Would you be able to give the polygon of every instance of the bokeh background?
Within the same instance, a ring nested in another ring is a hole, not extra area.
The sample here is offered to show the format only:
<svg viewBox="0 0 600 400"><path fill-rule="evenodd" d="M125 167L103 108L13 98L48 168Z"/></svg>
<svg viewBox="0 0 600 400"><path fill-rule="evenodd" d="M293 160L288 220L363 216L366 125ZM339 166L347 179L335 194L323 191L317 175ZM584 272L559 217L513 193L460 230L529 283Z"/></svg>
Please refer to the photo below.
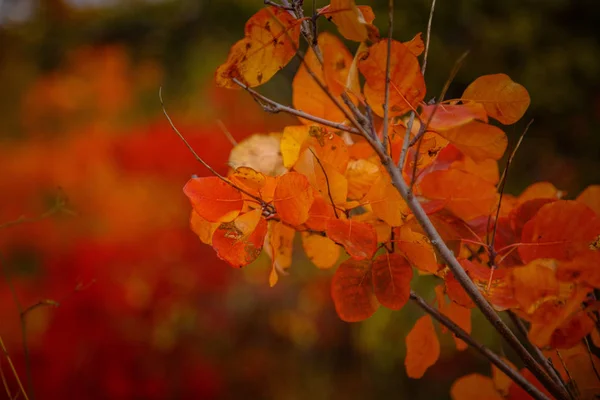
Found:
<svg viewBox="0 0 600 400"><path fill-rule="evenodd" d="M281 115L266 115L245 93L216 89L211 81L216 66L224 60L231 45L242 36L244 21L262 6L261 0L86 0L0 0L0 264L0 334L25 386L33 385L36 399L206 399L239 398L278 399L447 398L449 386L456 377L472 372L489 373L489 364L470 351L455 352L451 336L443 337L442 359L418 381L408 379L404 371L405 335L421 312L409 304L399 313L382 309L362 324L343 324L335 315L329 293L331 271L319 271L298 255L289 275L272 288L267 285L269 266L266 257L242 270L235 270L218 260L188 229L189 205L180 189L192 174L207 174L171 131L161 113L157 90L161 85L170 114L198 152L219 171L225 172L230 143L222 132L223 124L238 141L253 133L275 131L295 120ZM600 9L595 1L546 0L538 1L438 0L426 77L431 98L439 93L454 63L465 50L471 51L449 92L456 97L479 75L504 72L529 89L533 103L523 121L506 129L513 144L529 119L536 119L510 170L508 192L517 193L533 181L549 181L573 197L588 184L600 182ZM396 39L407 40L426 28L429 0L398 0L395 15ZM289 104L291 80L298 63L294 62L260 90L267 95ZM474 315L474 336L502 354L505 350L480 315ZM416 290L431 300L431 277L415 280ZM373 1L379 27L385 33L385 1ZM11 391L16 394L16 383L3 356L0 364ZM19 312L32 306L25 318L27 357ZM331 31L332 25L323 19L320 27Z"/></svg>

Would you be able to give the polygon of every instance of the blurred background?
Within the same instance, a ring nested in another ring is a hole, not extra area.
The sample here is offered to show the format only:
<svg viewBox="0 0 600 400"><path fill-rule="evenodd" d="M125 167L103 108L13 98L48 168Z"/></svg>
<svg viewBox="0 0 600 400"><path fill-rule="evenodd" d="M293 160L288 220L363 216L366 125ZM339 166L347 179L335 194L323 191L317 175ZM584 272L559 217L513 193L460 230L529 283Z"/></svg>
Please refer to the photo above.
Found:
<svg viewBox="0 0 600 400"><path fill-rule="evenodd" d="M221 262L188 228L190 205L180 189L192 174L207 175L170 129L160 111L158 88L162 85L166 104L174 121L204 159L223 173L231 145L222 132L221 122L238 141L251 134L275 131L295 121L287 116L265 114L245 93L214 88L214 69L225 60L230 46L243 35L243 23L263 5L261 0L0 0L0 266L0 334L25 386L34 386L36 399L210 399L233 398L280 399L447 398L449 385L458 377L474 371L489 374L489 365L469 350L456 353L451 336L443 337L442 359L420 380L408 380L403 368L406 335L421 312L410 304L398 313L382 309L362 324L347 324L338 320L328 293L332 271L319 271L298 255L290 274L271 289L268 285L269 261L264 257L240 271ZM524 120L506 129L512 144L530 119L536 119L509 172L508 192L517 193L533 181L549 181L573 198L588 184L600 182L600 9L595 1L437 0L426 80L430 98L438 95L457 58L466 50L471 51L447 97L457 97L479 75L504 72L531 91L532 104ZM424 0L397 1L395 39L408 40L426 27L430 3ZM259 91L289 104L291 80L298 63L294 62ZM487 323L474 315L474 336L501 353L505 352ZM428 299L433 299L432 278L415 279L416 290ZM373 1L379 28L386 33L386 1ZM13 396L18 389L4 356L0 364ZM322 19L321 29L332 30L332 24Z"/></svg>

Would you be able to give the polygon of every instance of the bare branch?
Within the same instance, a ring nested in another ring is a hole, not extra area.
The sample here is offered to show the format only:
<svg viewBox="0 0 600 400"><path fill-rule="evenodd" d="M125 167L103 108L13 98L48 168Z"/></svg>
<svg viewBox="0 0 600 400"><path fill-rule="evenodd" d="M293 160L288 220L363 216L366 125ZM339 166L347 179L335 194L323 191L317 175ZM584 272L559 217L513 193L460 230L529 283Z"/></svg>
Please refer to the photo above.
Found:
<svg viewBox="0 0 600 400"><path fill-rule="evenodd" d="M421 71L423 75L425 74L427 63L428 53L429 49L431 32L433 16L435 8L436 2L436 0L432 0L428 22L426 40L424 54L423 63Z"/></svg>
<svg viewBox="0 0 600 400"><path fill-rule="evenodd" d="M540 400L549 400L548 397L523 377L519 372L512 368L490 349L474 340L473 337L456 324L450 319L429 304L422 298L411 290L410 299L426 312L443 325L459 338L464 341L481 354L508 376L534 398Z"/></svg>
<svg viewBox="0 0 600 400"><path fill-rule="evenodd" d="M2 351L16 380L20 390L25 400L29 400L28 394L25 390L21 381L19 378L18 374L6 347L1 336L0 337L0 348Z"/></svg>
<svg viewBox="0 0 600 400"><path fill-rule="evenodd" d="M223 133L228 140L234 147L238 144L237 142L225 125L222 120L218 119L216 122Z"/></svg>
<svg viewBox="0 0 600 400"><path fill-rule="evenodd" d="M388 36L386 60L385 79L385 89L383 109L384 114L383 119L383 132L382 137L383 153L388 153L389 121L390 86L391 52L393 32L393 18L394 4L393 0L388 0ZM414 112L412 114L414 117Z"/></svg>

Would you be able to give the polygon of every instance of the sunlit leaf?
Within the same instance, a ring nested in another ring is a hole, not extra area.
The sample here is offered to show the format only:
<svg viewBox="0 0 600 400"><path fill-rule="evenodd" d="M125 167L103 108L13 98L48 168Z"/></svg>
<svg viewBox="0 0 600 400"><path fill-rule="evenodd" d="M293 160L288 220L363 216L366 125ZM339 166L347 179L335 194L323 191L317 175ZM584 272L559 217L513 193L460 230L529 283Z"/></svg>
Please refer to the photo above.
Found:
<svg viewBox="0 0 600 400"><path fill-rule="evenodd" d="M391 226L400 226L403 222L405 217L409 214L409 210L408 206L398 191L393 185L387 173L380 173L378 178L362 200L361 203L371 205L374 215L381 219Z"/></svg>
<svg viewBox="0 0 600 400"><path fill-rule="evenodd" d="M283 164L282 155L280 149L281 134L255 134L238 143L231 151L228 164L235 169L241 167L248 167L253 169L268 176L274 176L283 174L286 170Z"/></svg>
<svg viewBox="0 0 600 400"><path fill-rule="evenodd" d="M358 42L364 42L368 37L367 22L361 10L356 5L354 0L331 0L328 15L330 15L332 20L337 26L340 33L346 39Z"/></svg>
<svg viewBox="0 0 600 400"><path fill-rule="evenodd" d="M239 214L243 205L242 197L239 191L224 181L217 177L202 177L190 179L183 188L184 193L189 199L195 211L204 219L209 222L229 222L235 219Z"/></svg>
<svg viewBox="0 0 600 400"><path fill-rule="evenodd" d="M565 192L558 190L554 185L549 182L537 182L527 187L518 197L518 202L522 203L529 200L541 198L544 198L557 200L562 198Z"/></svg>
<svg viewBox="0 0 600 400"><path fill-rule="evenodd" d="M331 291L336 311L339 317L346 322L357 322L368 318L379 308L379 303L373 291L371 272L371 264L369 260L359 261L350 259L340 264L333 277Z"/></svg>
<svg viewBox="0 0 600 400"><path fill-rule="evenodd" d="M472 100L481 103L489 116L506 125L515 123L523 116L530 103L530 98L526 89L521 85L511 80L510 77L504 74L493 74L479 77L469 85L463 94L462 99Z"/></svg>
<svg viewBox="0 0 600 400"><path fill-rule="evenodd" d="M426 236L418 232L414 232L408 225L404 225L395 230L396 234L394 240L398 251L405 255L412 265L413 266L421 271L431 273L435 273L438 271L439 267L437 263L435 252L430 242Z"/></svg>
<svg viewBox="0 0 600 400"><path fill-rule="evenodd" d="M278 221L269 221L268 228L267 238L265 241L265 249L271 258L273 266L277 271L282 271L290 267L292 263L292 258L293 242L296 231L293 229Z"/></svg>
<svg viewBox="0 0 600 400"><path fill-rule="evenodd" d="M284 166L289 169L295 164L299 156L303 145L308 138L311 127L306 125L301 125L299 126L287 126L284 128L281 140L281 152Z"/></svg>
<svg viewBox="0 0 600 400"><path fill-rule="evenodd" d="M431 316L425 315L418 319L416 323L406 337L406 351L405 366L408 377L416 379L421 378L429 367L433 365L438 360L440 353L440 345L433 323Z"/></svg>
<svg viewBox="0 0 600 400"><path fill-rule="evenodd" d="M347 219L330 219L327 223L326 232L328 237L335 242L342 245L351 257L358 260L372 257L376 251L377 245L377 238L376 233L372 226L366 223L356 221Z"/></svg>
<svg viewBox="0 0 600 400"><path fill-rule="evenodd" d="M409 298L410 290L410 284L413 274L412 268L404 256L397 253L385 253L375 258L372 264L373 285L375 294L379 302L384 306L393 310L399 310L405 305Z"/></svg>
<svg viewBox="0 0 600 400"><path fill-rule="evenodd" d="M492 184L498 184L500 175L499 176L498 162L492 158L479 161L474 161L471 157L465 156L461 160L453 162L450 167L452 169L456 169L464 171L468 173L476 175ZM507 198L503 196L503 205L507 203Z"/></svg>
<svg viewBox="0 0 600 400"><path fill-rule="evenodd" d="M319 159L316 153L310 149L306 149L302 153L294 168L298 172L307 178L311 186L324 198L326 202L334 204L341 204L345 203L347 198L348 184L346 177L333 165L325 161Z"/></svg>
<svg viewBox="0 0 600 400"><path fill-rule="evenodd" d="M452 272L448 272L444 278L445 284L446 292L449 298L454 302L463 307L468 308L472 308L476 306L465 290L456 278Z"/></svg>
<svg viewBox="0 0 600 400"><path fill-rule="evenodd" d="M403 43L409 50L409 51L417 57L421 55L425 49L425 45L422 39L422 33L418 33L409 41Z"/></svg>
<svg viewBox="0 0 600 400"><path fill-rule="evenodd" d="M422 121L428 122L427 129L435 131L444 131L456 128L475 120L486 122L488 121L488 117L484 107L480 103L468 101L463 104L448 104L442 103L438 105L426 105L422 107L421 116Z"/></svg>
<svg viewBox="0 0 600 400"><path fill-rule="evenodd" d="M524 266L511 269L511 285L514 291L515 298L519 303L523 310L529 313L533 312L534 308L544 301L547 298L551 298L557 296L559 292L559 283L556 277L556 261L549 259L539 259L531 262Z"/></svg>
<svg viewBox="0 0 600 400"><path fill-rule="evenodd" d="M424 79L416 56L404 44L392 40L390 66L390 100L389 104L390 116L401 115L415 108L423 99L426 91ZM381 40L369 48L369 51L363 54L359 63L359 69L366 79L364 94L373 110L378 116L383 116L383 106L385 98L386 64L387 54L387 40Z"/></svg>
<svg viewBox="0 0 600 400"><path fill-rule="evenodd" d="M218 68L216 74L216 82L219 87L234 88L239 87L233 82L234 78L251 87L257 86L266 82L276 73L284 67L294 56L298 47L300 28L300 23L287 11L277 7L268 7L260 10L247 21L245 28L245 37L232 46L227 61Z"/></svg>
<svg viewBox="0 0 600 400"><path fill-rule="evenodd" d="M380 175L381 172L379 168L376 164L365 159L360 159L356 160L351 160L348 165L345 176L346 176L348 183L348 198L350 199L357 200L362 199L373 185Z"/></svg>
<svg viewBox="0 0 600 400"><path fill-rule="evenodd" d="M203 218L194 210L192 210L190 220L190 225L191 229L200 239L204 243L210 245L212 244L212 237L217 228L219 227L220 223L213 223L209 222Z"/></svg>
<svg viewBox="0 0 600 400"><path fill-rule="evenodd" d="M278 214L282 221L291 225L296 226L306 222L309 216L309 212L314 198L310 184L305 176L296 172L291 172L282 175L279 179L275 190L273 204L274 204Z"/></svg>
<svg viewBox="0 0 600 400"><path fill-rule="evenodd" d="M473 121L452 129L437 132L457 147L462 152L476 161L481 161L489 158L496 160L500 159L503 155L506 149L508 142L505 133L500 129L492 125L477 121Z"/></svg>
<svg viewBox="0 0 600 400"><path fill-rule="evenodd" d="M331 219L335 218L335 215L333 207L330 202L325 200L323 196L317 193L314 197L314 200L309 211L309 217L305 223L307 227L313 230L318 231L324 232L326 230L328 221Z"/></svg>
<svg viewBox="0 0 600 400"><path fill-rule="evenodd" d="M600 185L589 185L584 191L580 193L576 200L586 205L596 212L596 214L600 215Z"/></svg>
<svg viewBox="0 0 600 400"><path fill-rule="evenodd" d="M307 256L315 266L321 269L328 269L334 266L339 258L340 254L340 247L330 239L324 236L307 232L302 232L302 242L303 248Z"/></svg>

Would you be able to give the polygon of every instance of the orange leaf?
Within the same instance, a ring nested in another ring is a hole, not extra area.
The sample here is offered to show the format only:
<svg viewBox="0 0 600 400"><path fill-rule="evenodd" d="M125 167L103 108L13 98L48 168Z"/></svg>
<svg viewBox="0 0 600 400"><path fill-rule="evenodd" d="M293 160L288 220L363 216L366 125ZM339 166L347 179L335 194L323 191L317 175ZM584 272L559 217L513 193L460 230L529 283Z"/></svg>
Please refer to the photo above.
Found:
<svg viewBox="0 0 600 400"><path fill-rule="evenodd" d="M425 45L422 39L422 33L418 33L409 41L403 43L409 50L409 51L417 57L421 55L425 49Z"/></svg>
<svg viewBox="0 0 600 400"><path fill-rule="evenodd" d="M314 197L310 184L305 176L296 172L290 172L283 175L279 178L275 191L273 202L278 214L282 221L291 225L296 226L306 222L309 216L309 211L312 205Z"/></svg>
<svg viewBox="0 0 600 400"><path fill-rule="evenodd" d="M576 200L586 205L596 212L600 217L600 185L589 185L584 191L580 193Z"/></svg>
<svg viewBox="0 0 600 400"><path fill-rule="evenodd" d="M438 360L440 353L440 345L433 323L432 319L428 314L418 319L416 323L406 337L406 347L407 351L406 355L405 364L407 375L411 378L417 379L422 377L428 368L434 364Z"/></svg>
<svg viewBox="0 0 600 400"><path fill-rule="evenodd" d="M292 168L298 159L303 145L309 136L309 132L312 127L305 125L301 125L299 126L287 126L284 128L281 140L281 152L283 160L283 164L287 169Z"/></svg>
<svg viewBox="0 0 600 400"><path fill-rule="evenodd" d="M227 61L218 68L216 74L216 82L218 86L229 88L239 88L232 80L237 79L251 87L257 86L266 82L277 72L287 65L294 56L298 47L300 29L300 25L292 15L285 10L275 7L268 7L260 10L249 19L245 26L245 37L232 46Z"/></svg>
<svg viewBox="0 0 600 400"><path fill-rule="evenodd" d="M529 400L532 398L522 387L518 385L513 382L509 389L508 399L513 400ZM524 368L519 371L523 377L531 383L544 394L550 399L554 399L554 398L528 369Z"/></svg>
<svg viewBox="0 0 600 400"><path fill-rule="evenodd" d="M600 268L597 267L600 265L600 251L596 250L594 251L586 251L577 256L572 260L559 263L557 273L557 279L562 282L582 282L596 288L600 288Z"/></svg>
<svg viewBox="0 0 600 400"><path fill-rule="evenodd" d="M381 171L377 165L365 159L359 159L357 160L353 160L349 162L345 175L348 181L348 198L354 200L362 199L373 185L380 175Z"/></svg>
<svg viewBox="0 0 600 400"><path fill-rule="evenodd" d="M212 240L212 244L217 253L218 257L229 263L232 266L240 268L252 262L259 256L262 249L265 236L267 232L267 221L262 217L260 208L249 212L241 215L233 221L221 224L214 234Z"/></svg>
<svg viewBox="0 0 600 400"><path fill-rule="evenodd" d="M183 188L184 193L189 199L195 211L203 218L209 222L229 222L235 219L239 214L243 205L242 197L239 191L217 177L203 177L190 179Z"/></svg>
<svg viewBox="0 0 600 400"><path fill-rule="evenodd" d="M376 216L391 226L398 226L402 225L405 217L409 214L409 210L408 206L402 198L399 192L393 185L387 173L380 173L378 178L362 200L362 204L370 204L374 214Z"/></svg>
<svg viewBox="0 0 600 400"><path fill-rule="evenodd" d="M556 277L556 261L549 259L539 259L531 262L524 266L511 269L511 284L513 288L515 298L525 312L532 313L538 305L542 303L547 298L551 298L557 296L559 292L559 283Z"/></svg>
<svg viewBox="0 0 600 400"><path fill-rule="evenodd" d="M452 169L456 169L464 171L468 173L476 175L492 184L497 184L499 180L499 173L497 160L491 159L487 159L480 161L474 161L471 157L465 156L461 160L453 162L450 167ZM503 205L507 203L507 195L503 196Z"/></svg>
<svg viewBox="0 0 600 400"><path fill-rule="evenodd" d="M517 238L521 238L523 227L528 221L535 216L541 207L556 200L550 198L535 198L521 203L509 212L508 218L512 229Z"/></svg>
<svg viewBox="0 0 600 400"><path fill-rule="evenodd" d="M265 245L267 252L272 260L273 266L277 271L282 271L290 267L292 262L292 258L293 242L296 231L292 228L289 227L278 221L269 221L267 238L265 241Z"/></svg>
<svg viewBox="0 0 600 400"><path fill-rule="evenodd" d="M372 264L373 285L375 294L380 303L384 306L393 310L399 310L405 305L409 298L410 290L410 284L413 274L412 268L403 255L395 253L384 253L376 258Z"/></svg>
<svg viewBox="0 0 600 400"><path fill-rule="evenodd" d="M329 238L317 234L313 234L306 232L302 232L302 242L303 248L308 258L320 269L328 269L334 266L339 258L340 252L340 247Z"/></svg>
<svg viewBox="0 0 600 400"><path fill-rule="evenodd" d="M346 322L357 322L369 318L378 308L379 304L373 292L371 273L371 265L370 261L359 261L350 259L340 264L333 277L331 291L336 311L339 317Z"/></svg>
<svg viewBox="0 0 600 400"><path fill-rule="evenodd" d="M453 104L425 105L422 107L421 120L429 123L426 129L438 132L452 129L476 120L488 123L488 117L484 107L480 103L469 101L462 104Z"/></svg>
<svg viewBox="0 0 600 400"><path fill-rule="evenodd" d="M292 82L292 102L294 107L314 116L337 122L342 122L346 119L344 112L340 110L309 73L308 69L313 72L319 81L329 89L333 89L340 104L343 104L340 95L344 88L340 85L345 85L353 61L353 57L340 40L330 33L320 33L318 42L323 54L323 67L320 63L311 46L304 57L304 62L300 66ZM316 123L304 119L300 119L302 123L311 125ZM334 88L328 88L331 84Z"/></svg>
<svg viewBox="0 0 600 400"><path fill-rule="evenodd" d="M493 74L483 76L478 78L467 87L463 94L462 99L472 100L481 103L489 116L506 125L512 124L518 121L524 114L530 103L530 98L526 89L521 85L511 80L510 77L504 74Z"/></svg>
<svg viewBox="0 0 600 400"><path fill-rule="evenodd" d="M326 201L321 195L317 193L314 197L314 200L309 211L309 217L305 223L307 226L309 228L316 231L320 231L324 232L326 230L328 221L331 219L335 218L334 210L330 202Z"/></svg>
<svg viewBox="0 0 600 400"><path fill-rule="evenodd" d="M462 307L471 308L475 307L475 305L465 290L457 280L452 272L448 272L445 277L445 282L446 292L449 298L454 302Z"/></svg>
<svg viewBox="0 0 600 400"><path fill-rule="evenodd" d="M344 175L337 170L332 164L325 162L317 158L317 154L310 149L306 149L300 157L294 168L298 172L307 178L312 187L329 203L337 204L341 204L345 203L347 198L348 184L347 180Z"/></svg>
<svg viewBox="0 0 600 400"><path fill-rule="evenodd" d="M595 326L594 322L586 312L580 310L573 315L558 327L552 334L550 340L550 347L557 349L565 349L573 347L589 334L591 333Z"/></svg>
<svg viewBox="0 0 600 400"><path fill-rule="evenodd" d="M453 144L463 153L476 161L481 161L487 159L499 160L505 152L508 142L505 133L500 129L492 125L477 121L473 121L446 131L438 131L439 134Z"/></svg>
<svg viewBox="0 0 600 400"><path fill-rule="evenodd" d="M390 116L401 115L415 108L423 99L426 91L424 79L420 69L418 60L408 47L398 41L392 41L390 65ZM387 54L387 39L378 42L369 48L368 52L363 53L360 58L359 69L366 79L364 93L374 112L379 116L383 116L383 105L385 98L386 64Z"/></svg>
<svg viewBox="0 0 600 400"><path fill-rule="evenodd" d="M496 204L497 195L495 186L475 175L456 170L445 170L441 171L435 171L425 176L419 184L422 195L432 200L442 200L447 201L446 208L462 219L469 220L481 216L486 216L490 214L494 208Z"/></svg>
<svg viewBox="0 0 600 400"><path fill-rule="evenodd" d="M510 387L513 382L511 378L498 368L496 365L492 364L492 378L496 389L501 395L506 396L508 393ZM514 364L507 359L503 357L502 360L509 366L516 371L518 371Z"/></svg>
<svg viewBox="0 0 600 400"><path fill-rule="evenodd" d="M518 203L522 203L529 200L540 198L558 199L562 198L565 192L558 190L555 186L548 182L536 182L525 189L518 198Z"/></svg>
<svg viewBox="0 0 600 400"><path fill-rule="evenodd" d="M395 241L398 251L404 254L413 266L421 271L435 274L439 268L434 251L427 237L420 233L412 231L409 226L404 225L394 231L396 232Z"/></svg>
<svg viewBox="0 0 600 400"><path fill-rule="evenodd" d="M364 42L368 37L367 22L361 10L356 5L354 0L331 0L328 12L331 16L332 20L337 27L341 35L346 39L358 42Z"/></svg>
<svg viewBox="0 0 600 400"><path fill-rule="evenodd" d="M212 245L212 237L214 233L220 224L218 223L212 223L207 221L203 218L194 210L192 210L190 220L190 225L191 229L200 239L204 244Z"/></svg>
<svg viewBox="0 0 600 400"><path fill-rule="evenodd" d="M503 398L496 390L493 382L491 378L475 373L458 378L452 385L450 392L452 400L470 400L474 399L483 400L503 400Z"/></svg>
<svg viewBox="0 0 600 400"><path fill-rule="evenodd" d="M600 234L600 218L584 204L574 201L559 200L542 206L536 215L523 226L521 241L522 245L518 249L520 255L525 263L538 258L552 258L563 261L568 261L573 259L578 255L587 251L594 251L589 248Z"/></svg>
<svg viewBox="0 0 600 400"><path fill-rule="evenodd" d="M342 245L351 257L358 260L372 257L376 251L377 245L377 238L375 230L370 224L354 221L355 220L330 219L327 223L326 232L328 237L335 242Z"/></svg>

